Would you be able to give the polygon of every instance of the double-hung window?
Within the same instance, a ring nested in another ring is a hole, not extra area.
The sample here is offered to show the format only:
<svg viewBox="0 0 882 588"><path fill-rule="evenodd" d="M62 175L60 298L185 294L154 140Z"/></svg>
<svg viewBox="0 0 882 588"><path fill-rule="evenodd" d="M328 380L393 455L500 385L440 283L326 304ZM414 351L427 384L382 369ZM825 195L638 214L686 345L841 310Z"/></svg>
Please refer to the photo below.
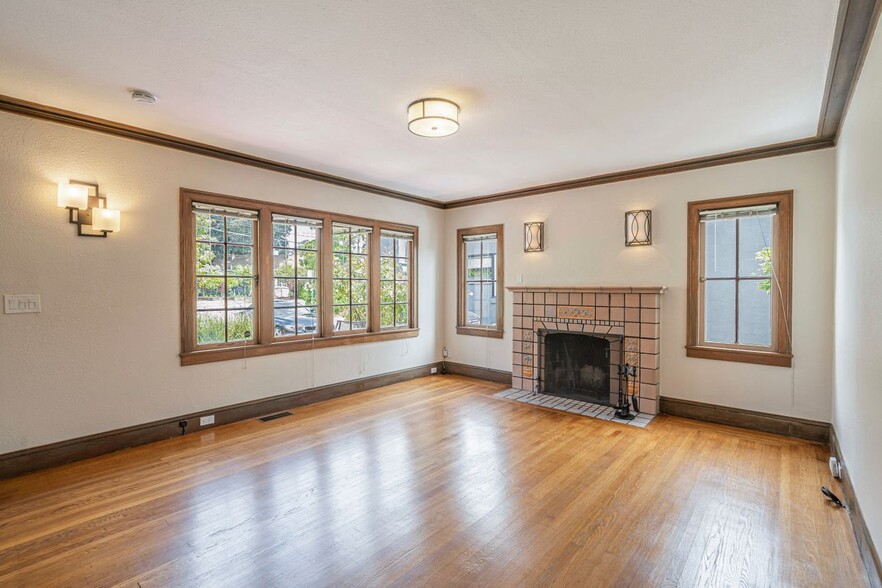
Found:
<svg viewBox="0 0 882 588"><path fill-rule="evenodd" d="M494 225L457 230L458 314L457 330L459 334L487 336L497 338L503 337L503 304L504 296L503 269L503 225Z"/></svg>
<svg viewBox="0 0 882 588"><path fill-rule="evenodd" d="M792 192L777 193L689 203L689 315L687 356L785 366L791 362L790 303Z"/></svg>
<svg viewBox="0 0 882 588"><path fill-rule="evenodd" d="M181 361L184 365L348 344L417 336L416 303L417 227L273 203L181 190Z"/></svg>

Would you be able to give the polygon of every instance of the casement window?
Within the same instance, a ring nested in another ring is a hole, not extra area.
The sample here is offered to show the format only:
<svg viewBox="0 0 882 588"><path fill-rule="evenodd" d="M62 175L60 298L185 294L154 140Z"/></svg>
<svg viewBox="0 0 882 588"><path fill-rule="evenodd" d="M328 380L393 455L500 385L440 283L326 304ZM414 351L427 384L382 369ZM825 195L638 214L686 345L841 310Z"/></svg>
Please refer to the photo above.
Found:
<svg viewBox="0 0 882 588"><path fill-rule="evenodd" d="M687 356L692 357L783 366L791 365L791 283L792 191L688 203L689 243L688 327Z"/></svg>
<svg viewBox="0 0 882 588"><path fill-rule="evenodd" d="M382 230L380 237L380 323L382 329L389 329L407 327L410 321L411 303L412 299L410 273L413 246L413 234L399 231Z"/></svg>
<svg viewBox="0 0 882 588"><path fill-rule="evenodd" d="M457 287L458 309L457 330L458 334L485 336L499 338L503 337L503 304L504 294L503 271L503 225L494 225L457 230L457 261L458 283Z"/></svg>
<svg viewBox="0 0 882 588"><path fill-rule="evenodd" d="M181 233L182 365L186 365L347 344L417 336L416 291L417 227L291 206L186 190L181 191Z"/></svg>

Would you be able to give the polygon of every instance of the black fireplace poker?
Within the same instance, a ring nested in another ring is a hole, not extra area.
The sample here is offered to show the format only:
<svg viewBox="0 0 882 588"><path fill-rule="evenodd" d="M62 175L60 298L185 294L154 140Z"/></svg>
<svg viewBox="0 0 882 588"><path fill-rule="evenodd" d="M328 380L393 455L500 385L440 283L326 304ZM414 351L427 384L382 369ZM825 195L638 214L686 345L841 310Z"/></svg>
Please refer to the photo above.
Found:
<svg viewBox="0 0 882 588"><path fill-rule="evenodd" d="M618 367L619 383L618 403L615 407L615 417L624 420L632 420L637 415L630 413L631 403L633 403L635 413L640 411L636 395L632 394L629 400L627 392L629 378L637 378L637 366L632 366L627 363Z"/></svg>

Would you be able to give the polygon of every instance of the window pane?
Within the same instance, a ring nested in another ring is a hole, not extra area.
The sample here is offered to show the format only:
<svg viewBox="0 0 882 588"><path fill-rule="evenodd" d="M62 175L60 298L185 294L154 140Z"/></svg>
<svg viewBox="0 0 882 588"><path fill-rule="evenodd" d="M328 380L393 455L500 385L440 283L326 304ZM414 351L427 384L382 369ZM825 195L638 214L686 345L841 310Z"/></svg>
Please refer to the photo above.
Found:
<svg viewBox="0 0 882 588"><path fill-rule="evenodd" d="M480 324L481 312L481 284L477 282L468 282L466 289L466 316L465 318L466 324L473 325Z"/></svg>
<svg viewBox="0 0 882 588"><path fill-rule="evenodd" d="M401 280L408 280L408 259L396 259L396 279Z"/></svg>
<svg viewBox="0 0 882 588"><path fill-rule="evenodd" d="M254 280L249 278L231 278L227 280L227 309L240 308L248 308L253 307L253 284Z"/></svg>
<svg viewBox="0 0 882 588"><path fill-rule="evenodd" d="M729 220L705 221L705 277L735 277L736 247L736 220Z"/></svg>
<svg viewBox="0 0 882 588"><path fill-rule="evenodd" d="M350 306L334 306L333 310L334 314L334 330L336 331L351 330L350 315Z"/></svg>
<svg viewBox="0 0 882 588"><path fill-rule="evenodd" d="M390 304L381 306L381 327L390 327L394 326L394 305Z"/></svg>
<svg viewBox="0 0 882 588"><path fill-rule="evenodd" d="M350 263L348 254L340 253L335 253L333 262L334 270L333 277L348 278L350 275Z"/></svg>
<svg viewBox="0 0 882 588"><path fill-rule="evenodd" d="M392 257L395 253L395 239L388 237L381 237L380 244L380 255Z"/></svg>
<svg viewBox="0 0 882 588"><path fill-rule="evenodd" d="M705 281L705 338L706 342L725 343L735 343L735 281L731 280Z"/></svg>
<svg viewBox="0 0 882 588"><path fill-rule="evenodd" d="M411 241L406 240L402 239L396 239L396 256L402 258L408 258L409 256Z"/></svg>
<svg viewBox="0 0 882 588"><path fill-rule="evenodd" d="M494 288L492 288L493 284L483 283L481 291L481 325L492 325L496 324L496 297L492 296Z"/></svg>
<svg viewBox="0 0 882 588"><path fill-rule="evenodd" d="M350 236L348 231L344 230L343 231L335 230L333 234L332 242L333 246L333 251L348 253L350 252Z"/></svg>
<svg viewBox="0 0 882 588"><path fill-rule="evenodd" d="M217 244L197 243L196 248L196 271L197 275L223 275L224 249L224 244Z"/></svg>
<svg viewBox="0 0 882 588"><path fill-rule="evenodd" d="M771 264L772 216L758 216L739 220L739 276L762 276L771 274Z"/></svg>
<svg viewBox="0 0 882 588"><path fill-rule="evenodd" d="M367 324L368 314L366 305L354 305L352 308L352 329L363 329L367 328Z"/></svg>
<svg viewBox="0 0 882 588"><path fill-rule="evenodd" d="M253 275L252 270L252 252L253 248L249 246L231 245L227 247L227 271L228 275L248 276Z"/></svg>
<svg viewBox="0 0 882 588"><path fill-rule="evenodd" d="M368 275L367 262L367 255L357 255L353 254L351 257L351 277L359 279L367 279Z"/></svg>
<svg viewBox="0 0 882 588"><path fill-rule="evenodd" d="M288 336L296 335L296 320L295 309L292 305L287 307L274 309L274 332L277 337Z"/></svg>
<svg viewBox="0 0 882 588"><path fill-rule="evenodd" d="M295 274L295 251L288 249L274 249L273 255L274 275L280 277L285 276L289 276L293 277Z"/></svg>
<svg viewBox="0 0 882 588"><path fill-rule="evenodd" d="M227 337L228 341L246 341L252 339L254 331L253 322L253 310L236 310L236 311L227 311L228 329Z"/></svg>
<svg viewBox="0 0 882 588"><path fill-rule="evenodd" d="M196 235L196 239L202 241L223 242L224 238L224 216L201 213L195 213Z"/></svg>
<svg viewBox="0 0 882 588"><path fill-rule="evenodd" d="M253 233L254 221L242 218L226 218L227 243L246 244L253 244Z"/></svg>
<svg viewBox="0 0 882 588"><path fill-rule="evenodd" d="M350 282L347 280L335 280L333 282L333 302L336 304L347 304L351 302L350 293Z"/></svg>
<svg viewBox="0 0 882 588"><path fill-rule="evenodd" d="M769 292L762 288L764 281L756 280L745 280L739 282L738 301L739 305L738 322L738 343L748 345L771 346L771 297Z"/></svg>
<svg viewBox="0 0 882 588"><path fill-rule="evenodd" d="M381 281L380 294L380 299L381 303L390 303L394 302L394 281Z"/></svg>
<svg viewBox="0 0 882 588"><path fill-rule="evenodd" d="M297 248L302 249L312 250L314 251L318 249L318 229L315 227L297 226L296 229L296 243Z"/></svg>
<svg viewBox="0 0 882 588"><path fill-rule="evenodd" d="M351 287L352 304L368 304L368 285L366 280L353 280Z"/></svg>
<svg viewBox="0 0 882 588"><path fill-rule="evenodd" d="M381 279L386 280L390 280L394 279L395 265L395 260L391 258L381 258L380 263L380 275Z"/></svg>
<svg viewBox="0 0 882 588"><path fill-rule="evenodd" d="M293 307L296 303L297 294L296 289L296 281L293 279L276 279L274 286L274 307Z"/></svg>
<svg viewBox="0 0 882 588"><path fill-rule="evenodd" d="M354 253L367 254L370 233L356 233L351 236L351 252Z"/></svg>
<svg viewBox="0 0 882 588"><path fill-rule="evenodd" d="M316 307L299 307L297 310L297 334L312 334L318 332L317 326L318 322L317 311Z"/></svg>
<svg viewBox="0 0 882 588"><path fill-rule="evenodd" d="M317 279L297 279L297 304L301 306L315 306L318 304Z"/></svg>
<svg viewBox="0 0 882 588"><path fill-rule="evenodd" d="M396 326L408 326L408 304L397 304L396 307L395 318L395 322Z"/></svg>
<svg viewBox="0 0 882 588"><path fill-rule="evenodd" d="M404 281L397 281L396 284L396 302L408 302L408 282Z"/></svg>
<svg viewBox="0 0 882 588"><path fill-rule="evenodd" d="M207 312L196 312L197 344L201 344L221 343L225 342L225 315L224 311L211 311Z"/></svg>
<svg viewBox="0 0 882 588"><path fill-rule="evenodd" d="M225 286L223 278L197 278L196 281L197 310L224 309L224 290Z"/></svg>
<svg viewBox="0 0 882 588"><path fill-rule="evenodd" d="M317 259L316 252L312 251L299 251L297 254L297 273L298 277L306 277L313 278L317 276Z"/></svg>
<svg viewBox="0 0 882 588"><path fill-rule="evenodd" d="M276 247L292 247L294 239L294 227L287 224L279 223L273 223L273 245Z"/></svg>

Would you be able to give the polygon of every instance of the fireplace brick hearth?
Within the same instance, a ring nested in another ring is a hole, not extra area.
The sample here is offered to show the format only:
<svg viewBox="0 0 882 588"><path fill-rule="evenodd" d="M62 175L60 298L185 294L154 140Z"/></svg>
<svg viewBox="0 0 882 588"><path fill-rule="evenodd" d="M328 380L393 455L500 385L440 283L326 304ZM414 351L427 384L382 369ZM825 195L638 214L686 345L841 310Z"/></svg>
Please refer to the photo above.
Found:
<svg viewBox="0 0 882 588"><path fill-rule="evenodd" d="M657 414L660 382L660 332L662 287L512 287L513 297L513 360L512 364L513 388L536 392L541 365L539 331L580 333L617 340L623 336L624 350L620 350L617 345L611 345L611 364L627 363L638 368L638 377L629 383L630 391L638 394L641 413ZM613 390L618 390L617 374L611 373Z"/></svg>

